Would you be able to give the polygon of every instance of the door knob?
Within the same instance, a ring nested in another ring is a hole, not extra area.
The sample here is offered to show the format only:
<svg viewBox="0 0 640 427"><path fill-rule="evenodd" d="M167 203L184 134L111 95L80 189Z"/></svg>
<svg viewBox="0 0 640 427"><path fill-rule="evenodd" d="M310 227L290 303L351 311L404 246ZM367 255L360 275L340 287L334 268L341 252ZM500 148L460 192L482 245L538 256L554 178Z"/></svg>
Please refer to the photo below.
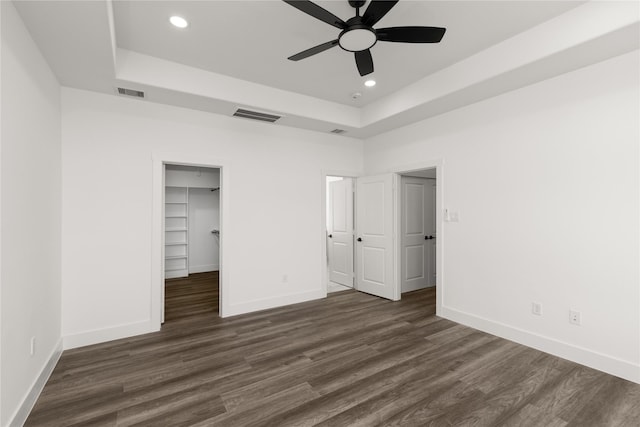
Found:
<svg viewBox="0 0 640 427"><path fill-rule="evenodd" d="M430 240L435 238L436 237L429 235L431 236L425 236L425 240Z"/></svg>
<svg viewBox="0 0 640 427"><path fill-rule="evenodd" d="M358 237L357 240L358 242L362 242L362 238Z"/></svg>
<svg viewBox="0 0 640 427"><path fill-rule="evenodd" d="M329 234L328 237L331 238L332 238L332 234Z"/></svg>

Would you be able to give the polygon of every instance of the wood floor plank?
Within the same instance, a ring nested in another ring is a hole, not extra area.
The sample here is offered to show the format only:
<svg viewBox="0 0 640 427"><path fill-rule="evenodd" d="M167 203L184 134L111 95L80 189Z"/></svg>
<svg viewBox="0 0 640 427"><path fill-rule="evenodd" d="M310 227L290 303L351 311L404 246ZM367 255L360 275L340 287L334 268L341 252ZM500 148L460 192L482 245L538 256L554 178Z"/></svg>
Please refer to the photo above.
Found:
<svg viewBox="0 0 640 427"><path fill-rule="evenodd" d="M142 423L172 425L180 424L186 422L210 418L226 413L226 408L212 383L208 383L142 403L125 408L117 412L117 426L132 426ZM190 414L190 418L185 418L185 414Z"/></svg>
<svg viewBox="0 0 640 427"><path fill-rule="evenodd" d="M587 367L577 366L559 380L559 382L548 384L547 390L530 402L540 410L551 414L560 419L570 422L585 406L600 389L602 380L606 377L601 373Z"/></svg>
<svg viewBox="0 0 640 427"><path fill-rule="evenodd" d="M359 361L356 363L366 363L367 360L378 353L367 346L359 346L361 347L338 353L331 357L325 358L321 361L310 366L305 366L289 369L277 375L270 376L260 381L253 382L245 386L236 388L223 394L222 396L226 406L230 410L235 410L244 403L264 398L267 396L286 390L287 388L294 387L310 379L321 377L327 375L332 371L338 369L351 361Z"/></svg>
<svg viewBox="0 0 640 427"><path fill-rule="evenodd" d="M425 397L419 402L382 420L378 425L382 425L392 427L398 427L410 425L421 426L439 426L452 425L447 420L447 415L451 414L466 413L466 408L471 407L476 407L484 401L485 395L479 390L461 382L453 382L438 395Z"/></svg>
<svg viewBox="0 0 640 427"><path fill-rule="evenodd" d="M516 410L514 414L502 423L503 427L541 426L556 427L563 427L567 425L567 422L556 417L546 412L540 410L536 407L530 404L526 404L525 406ZM582 426L587 426L590 424L585 424Z"/></svg>
<svg viewBox="0 0 640 427"><path fill-rule="evenodd" d="M583 408L571 421L568 425L572 427L586 426L589 422L595 425L610 426L616 426L631 425L640 426L640 412L638 409L640 406L640 390L637 385L627 381L621 381L614 377L608 377L603 380L597 393L587 402Z"/></svg>
<svg viewBox="0 0 640 427"><path fill-rule="evenodd" d="M265 418L273 417L285 412L291 408L300 406L318 397L318 395L307 382L269 396L253 403L252 405L244 407L239 411L234 411L210 420L211 424L219 427L230 426L228 427L258 425L262 424Z"/></svg>
<svg viewBox="0 0 640 427"><path fill-rule="evenodd" d="M404 294L398 303L353 291L334 293L324 299L223 319L218 316L218 273L198 273L166 282L166 322L158 332L65 351L27 420L26 426L243 426L435 426L454 425L542 427L640 426L640 385L623 380L435 316L435 287Z"/></svg>

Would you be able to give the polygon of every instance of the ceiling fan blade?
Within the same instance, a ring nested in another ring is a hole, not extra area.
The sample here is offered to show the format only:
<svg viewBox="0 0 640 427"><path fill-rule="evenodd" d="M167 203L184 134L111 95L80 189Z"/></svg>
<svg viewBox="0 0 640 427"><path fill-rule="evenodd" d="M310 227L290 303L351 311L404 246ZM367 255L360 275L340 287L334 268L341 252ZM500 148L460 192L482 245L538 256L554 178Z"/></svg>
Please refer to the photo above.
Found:
<svg viewBox="0 0 640 427"><path fill-rule="evenodd" d="M324 22L340 29L345 29L347 25L344 21L325 9L308 0L282 0L286 3L311 16Z"/></svg>
<svg viewBox="0 0 640 427"><path fill-rule="evenodd" d="M339 44L337 39L316 46L309 49L303 51L288 58L290 60L294 61L298 61L319 53L329 49Z"/></svg>
<svg viewBox="0 0 640 427"><path fill-rule="evenodd" d="M361 51L355 52L355 59L358 70L361 76L364 76L373 72L374 71L373 60L369 49Z"/></svg>
<svg viewBox="0 0 640 427"><path fill-rule="evenodd" d="M366 25L373 26L384 16L392 9L399 0L372 0L368 7L363 16L363 21Z"/></svg>
<svg viewBox="0 0 640 427"><path fill-rule="evenodd" d="M413 43L439 43L445 34L446 28L432 27L407 26L405 27L393 27L377 29L376 32L377 39L380 41Z"/></svg>

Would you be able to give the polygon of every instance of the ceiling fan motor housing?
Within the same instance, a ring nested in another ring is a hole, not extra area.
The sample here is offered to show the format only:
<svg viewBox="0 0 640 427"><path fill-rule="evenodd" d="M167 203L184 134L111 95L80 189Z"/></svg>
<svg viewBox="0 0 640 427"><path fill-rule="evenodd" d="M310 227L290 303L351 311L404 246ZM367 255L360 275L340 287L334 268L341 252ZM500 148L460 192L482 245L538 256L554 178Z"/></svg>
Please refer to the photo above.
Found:
<svg viewBox="0 0 640 427"><path fill-rule="evenodd" d="M339 45L344 51L355 52L366 50L370 48L376 44L377 38L375 30L370 26L363 23L360 15L347 20L347 27L339 34L338 41Z"/></svg>

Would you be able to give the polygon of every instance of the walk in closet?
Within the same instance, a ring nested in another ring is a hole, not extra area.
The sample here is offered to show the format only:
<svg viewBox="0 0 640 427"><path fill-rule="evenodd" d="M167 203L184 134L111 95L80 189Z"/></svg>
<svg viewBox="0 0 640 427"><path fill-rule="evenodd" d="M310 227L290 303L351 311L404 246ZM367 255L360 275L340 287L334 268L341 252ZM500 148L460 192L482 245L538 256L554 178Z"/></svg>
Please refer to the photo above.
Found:
<svg viewBox="0 0 640 427"><path fill-rule="evenodd" d="M192 273L197 273L218 270L219 266L219 169L212 169L167 165L165 173L165 242L164 249L165 279L185 277Z"/></svg>

